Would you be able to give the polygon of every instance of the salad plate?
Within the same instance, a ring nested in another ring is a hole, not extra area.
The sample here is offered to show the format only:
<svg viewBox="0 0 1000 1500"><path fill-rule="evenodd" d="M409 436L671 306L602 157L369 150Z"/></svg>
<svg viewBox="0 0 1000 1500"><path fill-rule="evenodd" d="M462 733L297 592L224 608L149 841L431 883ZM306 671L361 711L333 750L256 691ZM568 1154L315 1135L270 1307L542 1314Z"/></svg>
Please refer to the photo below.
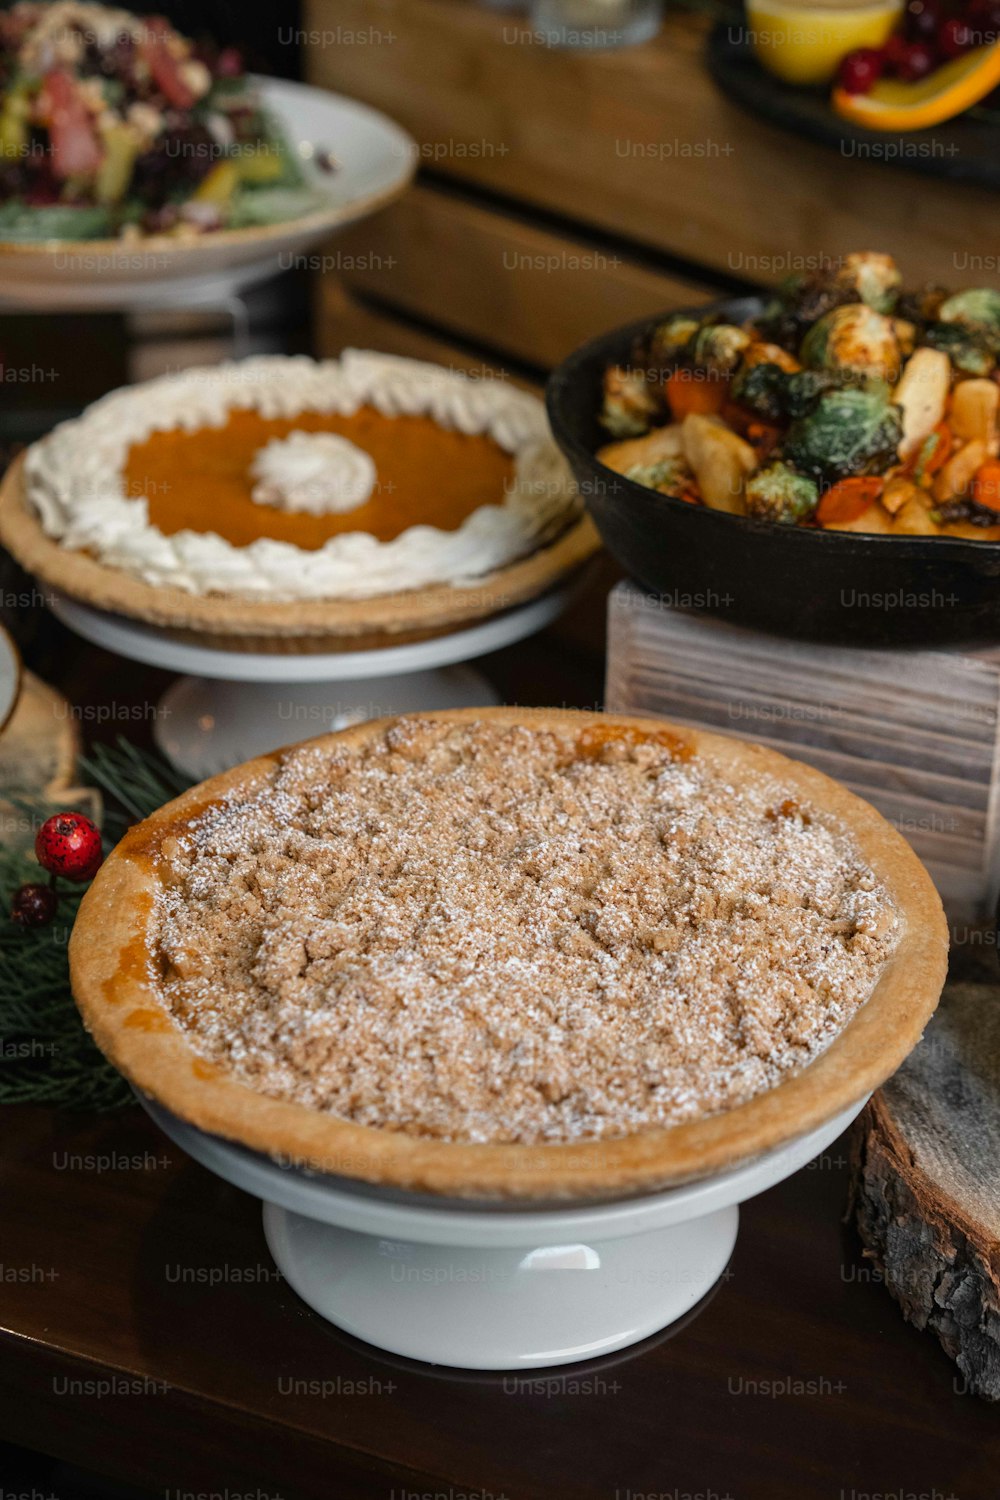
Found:
<svg viewBox="0 0 1000 1500"><path fill-rule="evenodd" d="M247 286L285 270L310 268L306 252L333 233L390 203L405 190L415 170L417 151L409 134L380 112L349 98L295 82L250 75L264 108L274 118L298 161L308 192L296 191L287 198L293 216L181 238L171 234L148 234L139 238L59 239L0 239L0 306L38 311L137 310L234 296ZM318 164L329 153L332 169L327 173Z"/></svg>

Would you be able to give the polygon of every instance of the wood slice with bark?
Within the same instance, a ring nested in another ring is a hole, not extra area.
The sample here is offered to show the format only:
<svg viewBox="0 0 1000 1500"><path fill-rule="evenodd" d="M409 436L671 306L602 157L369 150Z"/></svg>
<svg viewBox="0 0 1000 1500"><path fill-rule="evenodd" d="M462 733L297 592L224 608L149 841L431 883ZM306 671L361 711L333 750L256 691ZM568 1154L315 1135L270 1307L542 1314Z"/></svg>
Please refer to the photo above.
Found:
<svg viewBox="0 0 1000 1500"><path fill-rule="evenodd" d="M995 983L959 982L949 985L923 1040L894 1077L874 1096L855 1125L851 1206L865 1250L909 1322L933 1332L962 1374L957 1389L1000 1401L1000 989Z"/></svg>

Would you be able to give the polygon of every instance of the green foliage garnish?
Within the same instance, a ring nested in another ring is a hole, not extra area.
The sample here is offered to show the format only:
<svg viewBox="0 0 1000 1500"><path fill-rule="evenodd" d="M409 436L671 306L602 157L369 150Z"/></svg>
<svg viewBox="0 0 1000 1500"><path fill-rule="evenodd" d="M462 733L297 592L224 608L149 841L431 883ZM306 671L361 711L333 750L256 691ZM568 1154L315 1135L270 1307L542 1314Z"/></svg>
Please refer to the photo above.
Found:
<svg viewBox="0 0 1000 1500"><path fill-rule="evenodd" d="M130 1087L97 1049L82 1024L69 987L68 940L83 891L61 882L59 912L52 926L25 929L7 917L14 892L24 883L44 878L31 854L5 846L0 853L0 1103L38 1103L60 1108L102 1112L119 1108L131 1101ZM161 760L120 739L114 748L99 746L82 766L91 781L100 787L108 800L104 826L106 849L115 843L130 824L148 815L185 788L188 783ZM21 802L19 808L34 826L55 809Z"/></svg>

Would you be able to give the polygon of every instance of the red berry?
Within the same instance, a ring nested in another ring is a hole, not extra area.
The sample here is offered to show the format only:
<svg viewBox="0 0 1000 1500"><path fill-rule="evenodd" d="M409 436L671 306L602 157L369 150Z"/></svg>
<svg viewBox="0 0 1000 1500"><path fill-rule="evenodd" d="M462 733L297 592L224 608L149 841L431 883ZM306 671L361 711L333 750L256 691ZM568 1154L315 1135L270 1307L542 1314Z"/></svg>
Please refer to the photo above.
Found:
<svg viewBox="0 0 1000 1500"><path fill-rule="evenodd" d="M35 852L41 866L51 874L79 882L90 880L102 862L101 836L96 826L89 818L77 812L60 812L47 819L38 830L35 841Z"/></svg>
<svg viewBox="0 0 1000 1500"><path fill-rule="evenodd" d="M985 43L981 38L982 34L1000 31L1000 5L997 0L972 0L966 13L966 20L975 38L975 45L984 45Z"/></svg>
<svg viewBox="0 0 1000 1500"><path fill-rule="evenodd" d="M215 73L217 77L226 77L233 78L241 76L244 71L244 61L241 52L236 47L226 47L218 55L215 65Z"/></svg>
<svg viewBox="0 0 1000 1500"><path fill-rule="evenodd" d="M861 48L848 53L841 61L838 75L840 86L847 92L853 94L864 94L869 92L882 73L884 62L883 53L871 48Z"/></svg>
<svg viewBox="0 0 1000 1500"><path fill-rule="evenodd" d="M965 45L967 49L976 48L992 45L1000 38L1000 3L996 0L973 0L964 18L964 26L967 38Z"/></svg>
<svg viewBox="0 0 1000 1500"><path fill-rule="evenodd" d="M917 41L908 45L898 68L899 77L905 82L916 82L924 78L933 71L936 65L935 51L925 42Z"/></svg>
<svg viewBox="0 0 1000 1500"><path fill-rule="evenodd" d="M936 0L909 0L905 14L905 32L912 41L931 41L936 35L941 22L941 9Z"/></svg>
<svg viewBox="0 0 1000 1500"><path fill-rule="evenodd" d="M944 21L936 40L938 49L942 56L948 59L956 57L972 46L972 33L968 22L953 16Z"/></svg>
<svg viewBox="0 0 1000 1500"><path fill-rule="evenodd" d="M56 916L58 905L58 896L55 890L46 885L31 883L21 886L15 894L11 909L11 919L25 927L38 927L50 924Z"/></svg>
<svg viewBox="0 0 1000 1500"><path fill-rule="evenodd" d="M906 51L908 44L901 33L896 32L890 35L883 48L883 59L885 71L893 76L897 73Z"/></svg>

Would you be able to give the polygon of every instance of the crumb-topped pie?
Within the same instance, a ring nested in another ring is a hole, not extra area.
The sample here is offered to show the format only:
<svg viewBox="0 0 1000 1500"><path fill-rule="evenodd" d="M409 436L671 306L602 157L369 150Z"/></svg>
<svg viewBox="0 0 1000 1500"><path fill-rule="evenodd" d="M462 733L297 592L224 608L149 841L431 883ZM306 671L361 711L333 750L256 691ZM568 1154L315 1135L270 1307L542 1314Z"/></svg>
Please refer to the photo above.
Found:
<svg viewBox="0 0 1000 1500"><path fill-rule="evenodd" d="M722 1168L814 1127L861 1099L895 1069L918 1039L943 986L948 934L936 891L910 847L875 811L821 774L761 748L646 720L552 710L479 709L378 721L249 763L195 788L128 833L85 896L70 945L74 993L97 1042L138 1087L193 1124L286 1160L371 1182L456 1195L525 1198L614 1195L652 1188Z"/></svg>
<svg viewBox="0 0 1000 1500"><path fill-rule="evenodd" d="M0 502L0 534L26 567L78 599L158 623L233 637L431 631L507 608L543 591L582 562L597 545L550 435L542 403L502 378L475 379L442 366L350 349L338 360L269 356L181 372L112 393L35 445Z"/></svg>

